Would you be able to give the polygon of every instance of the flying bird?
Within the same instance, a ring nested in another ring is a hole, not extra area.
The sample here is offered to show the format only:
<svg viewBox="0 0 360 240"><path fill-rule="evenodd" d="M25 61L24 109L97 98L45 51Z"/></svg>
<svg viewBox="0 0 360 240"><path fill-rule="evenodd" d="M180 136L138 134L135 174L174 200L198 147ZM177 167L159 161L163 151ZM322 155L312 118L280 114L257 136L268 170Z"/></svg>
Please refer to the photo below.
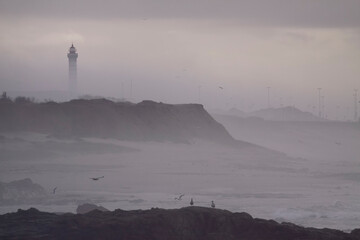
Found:
<svg viewBox="0 0 360 240"><path fill-rule="evenodd" d="M53 190L53 194L57 193L56 192L57 187L56 186Z"/></svg>
<svg viewBox="0 0 360 240"><path fill-rule="evenodd" d="M99 180L100 179L105 177L103 176L99 177L97 177L89 178L95 181Z"/></svg>
<svg viewBox="0 0 360 240"><path fill-rule="evenodd" d="M178 197L173 198L176 200L182 200L182 197L186 194L182 194Z"/></svg>
<svg viewBox="0 0 360 240"><path fill-rule="evenodd" d="M219 89L223 90L223 87L221 86L219 86Z"/></svg>

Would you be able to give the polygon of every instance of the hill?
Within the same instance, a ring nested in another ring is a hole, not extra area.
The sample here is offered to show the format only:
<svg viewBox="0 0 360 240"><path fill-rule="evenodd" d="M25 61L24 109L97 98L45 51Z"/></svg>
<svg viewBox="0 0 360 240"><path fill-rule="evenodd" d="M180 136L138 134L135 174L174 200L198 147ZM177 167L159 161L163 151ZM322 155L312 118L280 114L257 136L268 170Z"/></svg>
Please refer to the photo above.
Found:
<svg viewBox="0 0 360 240"><path fill-rule="evenodd" d="M322 121L326 121L326 119L316 116L309 112L302 111L297 108L290 106L278 108L270 108L258 110L257 111L245 112L239 110L235 108L233 108L227 111L213 110L212 113L218 115L223 115L234 116L242 118L250 118L252 119L257 118L269 121L288 121L307 122L311 121L312 122Z"/></svg>
<svg viewBox="0 0 360 240"><path fill-rule="evenodd" d="M210 239L215 240L219 239L270 240L274 239L279 240L300 239L315 240L339 240L343 239L350 240L360 239L359 229L354 230L350 233L329 229L304 228L290 223L284 223L280 224L272 220L256 219L246 213L234 213L224 210L199 207L188 207L184 208L167 210L155 208L148 210L125 211L118 209L111 212L102 212L97 210L84 214L68 214L58 215L39 211L33 208L25 211L24 210L0 216L0 239L7 239L119 239L135 240L140 239L184 239L195 240Z"/></svg>
<svg viewBox="0 0 360 240"><path fill-rule="evenodd" d="M302 111L294 107L288 106L286 107L276 108L272 108L264 109L252 112L248 114L249 116L254 117L259 117L265 119L263 120L280 121L324 121L325 119L317 117L311 113Z"/></svg>
<svg viewBox="0 0 360 240"><path fill-rule="evenodd" d="M147 141L162 141L187 142L193 139L205 139L217 142L231 142L233 139L223 126L215 121L200 104L188 104L174 105L161 103L157 103L152 101L144 101L137 104L121 102L114 102L106 99L76 100L60 103L53 102L41 103L35 103L27 101L13 101L1 99L0 104L0 131L28 131L52 134L58 136L99 137L110 137L124 140Z"/></svg>
<svg viewBox="0 0 360 240"><path fill-rule="evenodd" d="M307 159L329 162L330 160L334 162L343 161L355 162L359 155L360 151L358 147L360 139L360 127L359 123L349 122L321 121L267 121L257 117L245 118L227 115L219 115L213 114L214 119L223 125L232 135L236 139L249 142L281 152L293 157L299 157Z"/></svg>

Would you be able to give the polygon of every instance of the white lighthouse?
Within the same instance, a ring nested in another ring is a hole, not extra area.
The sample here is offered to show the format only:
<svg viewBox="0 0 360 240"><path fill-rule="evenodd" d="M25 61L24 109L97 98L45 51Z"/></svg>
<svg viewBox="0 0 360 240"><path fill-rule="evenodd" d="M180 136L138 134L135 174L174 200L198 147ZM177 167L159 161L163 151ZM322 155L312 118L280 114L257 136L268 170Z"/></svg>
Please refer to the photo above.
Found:
<svg viewBox="0 0 360 240"><path fill-rule="evenodd" d="M73 44L72 44L67 55L69 60L69 86L68 90L71 98L76 98L77 96L77 60L78 54L76 51L76 49Z"/></svg>

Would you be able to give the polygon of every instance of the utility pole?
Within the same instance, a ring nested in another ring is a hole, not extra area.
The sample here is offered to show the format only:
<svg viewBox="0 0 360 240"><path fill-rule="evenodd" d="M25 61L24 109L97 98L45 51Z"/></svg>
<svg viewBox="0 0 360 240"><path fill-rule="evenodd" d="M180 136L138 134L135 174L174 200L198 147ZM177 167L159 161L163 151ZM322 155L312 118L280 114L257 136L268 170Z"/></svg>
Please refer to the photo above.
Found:
<svg viewBox="0 0 360 240"><path fill-rule="evenodd" d="M321 119L321 92L322 88L317 88L318 90L318 99L319 97L318 102L318 114Z"/></svg>
<svg viewBox="0 0 360 240"><path fill-rule="evenodd" d="M130 83L130 101L132 101L132 97L133 87L133 81L131 78Z"/></svg>
<svg viewBox="0 0 360 240"><path fill-rule="evenodd" d="M269 110L270 106L270 87L267 87L267 107Z"/></svg>
<svg viewBox="0 0 360 240"><path fill-rule="evenodd" d="M121 82L121 94L124 101L125 101L124 90L124 82Z"/></svg>
<svg viewBox="0 0 360 240"><path fill-rule="evenodd" d="M325 109L325 96L321 96L321 104L322 114L323 118L326 118Z"/></svg>
<svg viewBox="0 0 360 240"><path fill-rule="evenodd" d="M357 102L358 104L357 95L358 89L354 89L354 121L357 122L358 120L358 111Z"/></svg>
<svg viewBox="0 0 360 240"><path fill-rule="evenodd" d="M198 88L198 103L201 104L201 85L199 85Z"/></svg>

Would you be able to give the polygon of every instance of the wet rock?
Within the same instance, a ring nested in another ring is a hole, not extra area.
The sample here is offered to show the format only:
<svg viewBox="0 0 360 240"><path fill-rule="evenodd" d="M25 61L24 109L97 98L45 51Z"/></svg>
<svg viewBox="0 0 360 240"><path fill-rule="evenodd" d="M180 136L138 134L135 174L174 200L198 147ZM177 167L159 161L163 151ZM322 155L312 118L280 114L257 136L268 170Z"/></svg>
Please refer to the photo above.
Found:
<svg viewBox="0 0 360 240"><path fill-rule="evenodd" d="M78 206L76 212L79 214L84 214L90 212L94 210L98 210L103 212L105 211L109 211L109 210L101 206L95 205L96 204L84 203L86 204L82 204Z"/></svg>
<svg viewBox="0 0 360 240"><path fill-rule="evenodd" d="M358 238L359 240L360 238L360 228L356 229L355 229L351 231L351 235Z"/></svg>
<svg viewBox="0 0 360 240"><path fill-rule="evenodd" d="M42 212L32 209L15 213L0 215L0 239L94 239L141 240L145 239L170 240L182 239L191 240L230 240L234 239L251 240L352 240L360 239L357 229L350 233L346 233L338 230L307 228L288 223L280 224L272 220L255 219L246 213L234 213L224 210L200 207L187 207L185 208L168 210L155 208L148 210L125 211L120 209L110 212L92 211L85 214L70 214L58 215Z"/></svg>

